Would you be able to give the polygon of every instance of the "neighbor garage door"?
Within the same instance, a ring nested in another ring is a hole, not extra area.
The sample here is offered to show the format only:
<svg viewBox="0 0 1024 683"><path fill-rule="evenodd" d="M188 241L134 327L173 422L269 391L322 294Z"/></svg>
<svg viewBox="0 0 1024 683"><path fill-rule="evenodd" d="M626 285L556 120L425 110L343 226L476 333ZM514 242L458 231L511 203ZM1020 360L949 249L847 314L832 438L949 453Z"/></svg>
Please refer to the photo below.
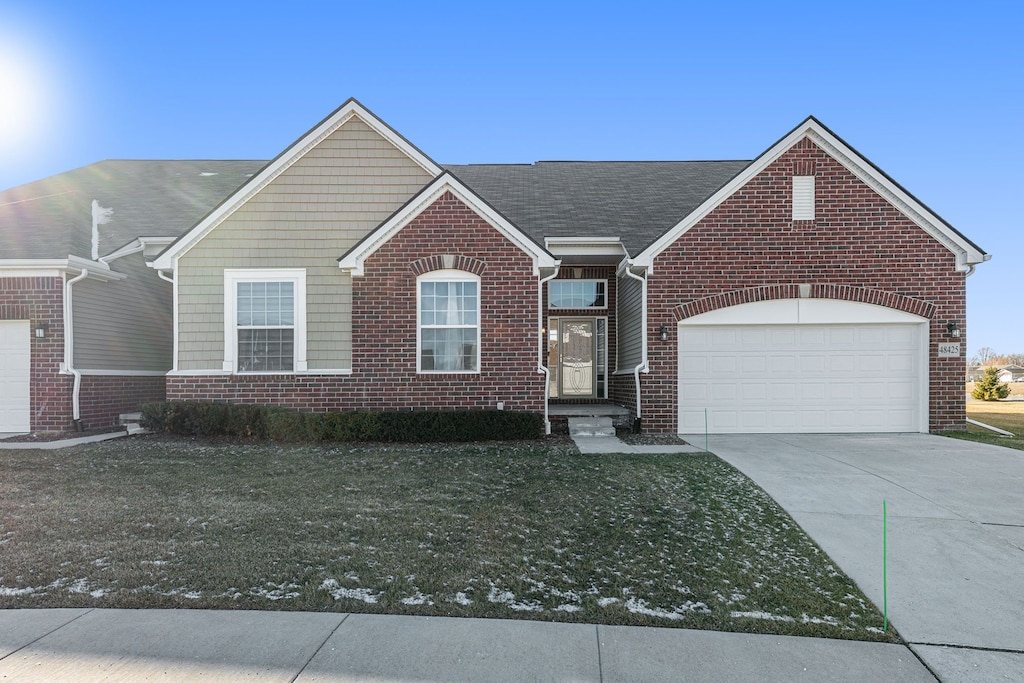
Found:
<svg viewBox="0 0 1024 683"><path fill-rule="evenodd" d="M718 311L691 319L680 325L679 394L679 432L693 434L707 430L712 433L905 432L927 431L925 333L927 326L916 316L864 304L818 300L784 300L739 306L725 314Z"/></svg>
<svg viewBox="0 0 1024 683"><path fill-rule="evenodd" d="M30 334L28 321L0 321L0 432L28 432L30 427L29 390L30 364Z"/></svg>

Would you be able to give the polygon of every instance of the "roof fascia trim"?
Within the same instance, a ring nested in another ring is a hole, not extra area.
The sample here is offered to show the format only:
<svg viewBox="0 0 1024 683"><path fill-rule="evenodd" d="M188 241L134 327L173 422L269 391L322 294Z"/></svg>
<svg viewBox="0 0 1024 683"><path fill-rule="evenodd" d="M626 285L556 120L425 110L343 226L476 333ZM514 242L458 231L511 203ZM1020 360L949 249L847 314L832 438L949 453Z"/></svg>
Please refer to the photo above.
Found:
<svg viewBox="0 0 1024 683"><path fill-rule="evenodd" d="M442 173L441 167L352 97L343 105L297 140L229 196L194 227L151 262L150 266L157 269L167 270L176 268L176 261L211 231L324 140L352 119L357 118L367 125L402 152L432 177Z"/></svg>
<svg viewBox="0 0 1024 683"><path fill-rule="evenodd" d="M954 229L813 117L809 117L753 161L732 179L637 256L634 260L634 265L646 267L652 270L655 258L750 180L774 162L805 136L810 139L949 250L956 258L958 272L970 271L973 265L992 258Z"/></svg>
<svg viewBox="0 0 1024 683"><path fill-rule="evenodd" d="M103 281L113 281L126 279L127 275L110 270L106 264L69 255L67 259L0 259L0 271L4 271L14 276L23 271L26 277L42 272L53 272L57 274L69 273L79 274L84 271L88 271L88 278Z"/></svg>
<svg viewBox="0 0 1024 683"><path fill-rule="evenodd" d="M532 258L534 275L539 275L541 268L554 268L559 264L558 260L529 237L449 172L445 171L345 255L339 259L339 268L349 271L354 276L363 276L365 260L371 256L408 224L446 192L450 191L460 200L525 253Z"/></svg>

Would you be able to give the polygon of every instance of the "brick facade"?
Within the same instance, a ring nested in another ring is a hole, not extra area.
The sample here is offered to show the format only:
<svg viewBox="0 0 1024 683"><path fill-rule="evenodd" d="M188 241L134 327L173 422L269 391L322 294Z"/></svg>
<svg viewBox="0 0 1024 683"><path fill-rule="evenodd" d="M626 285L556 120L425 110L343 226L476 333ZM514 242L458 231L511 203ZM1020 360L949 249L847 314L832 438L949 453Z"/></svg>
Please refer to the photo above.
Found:
<svg viewBox="0 0 1024 683"><path fill-rule="evenodd" d="M72 376L59 374L64 352L63 301L63 281L60 277L0 277L0 320L30 320L31 345L30 392L30 430L35 431L61 431L69 429L72 423ZM45 338L36 338L32 330L39 324L47 325Z"/></svg>
<svg viewBox="0 0 1024 683"><path fill-rule="evenodd" d="M678 399L676 325L680 319L725 306L758 300L796 297L799 284L811 284L811 296L874 303L921 315L931 320L929 347L930 431L957 430L965 428L963 393L965 358L938 359L935 352L937 342L948 341L945 324L952 319L965 331L965 273L956 271L955 256L810 140L804 139L739 189L656 258L648 283L649 375L641 375L645 431L676 432ZM792 221L792 175L812 173L815 177L816 211L814 221ZM671 329L669 342L659 342L657 330L663 323Z"/></svg>
<svg viewBox="0 0 1024 683"><path fill-rule="evenodd" d="M83 427L89 428L116 425L120 414L138 411L142 404L150 402L161 402L165 400L165 376L82 375L79 397L80 419Z"/></svg>
<svg viewBox="0 0 1024 683"><path fill-rule="evenodd" d="M444 194L364 261L364 276L353 277L353 366L351 375L254 375L168 376L167 400L212 400L239 403L267 403L305 411L440 409L493 409L501 401L506 410L544 412L544 376L537 371L538 340L537 294L538 278L533 272L531 258L449 192ZM417 374L417 276L444 268L446 264L480 276L481 330L481 369L473 374Z"/></svg>

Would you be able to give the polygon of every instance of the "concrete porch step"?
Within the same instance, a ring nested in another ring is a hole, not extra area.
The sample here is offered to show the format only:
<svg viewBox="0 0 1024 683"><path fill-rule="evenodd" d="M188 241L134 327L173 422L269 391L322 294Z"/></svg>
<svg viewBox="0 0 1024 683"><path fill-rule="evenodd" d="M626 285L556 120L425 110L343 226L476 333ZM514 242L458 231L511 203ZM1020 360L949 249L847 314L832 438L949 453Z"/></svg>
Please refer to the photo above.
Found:
<svg viewBox="0 0 1024 683"><path fill-rule="evenodd" d="M119 414L118 424L126 427L127 433L131 435L143 433L148 433L148 430L142 428L140 424L142 416L140 412L136 412L132 413Z"/></svg>
<svg viewBox="0 0 1024 683"><path fill-rule="evenodd" d="M616 431L611 417L569 417L568 420L569 433L570 437L583 436L616 436Z"/></svg>

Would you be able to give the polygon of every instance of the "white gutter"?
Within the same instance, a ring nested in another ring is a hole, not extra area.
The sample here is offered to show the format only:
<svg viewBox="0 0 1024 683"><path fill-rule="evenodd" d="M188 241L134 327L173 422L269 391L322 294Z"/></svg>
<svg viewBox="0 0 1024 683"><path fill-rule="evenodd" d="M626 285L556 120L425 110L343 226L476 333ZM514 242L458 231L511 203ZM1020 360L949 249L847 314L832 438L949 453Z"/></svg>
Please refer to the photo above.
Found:
<svg viewBox="0 0 1024 683"><path fill-rule="evenodd" d="M540 279L538 285L538 331L539 335L538 348L538 372L544 375L544 417L545 433L550 435L551 429L549 418L549 400L550 370L545 365L543 359L545 346L547 341L544 324L543 291L544 284L558 276L561 261L556 261L553 273L549 276Z"/></svg>
<svg viewBox="0 0 1024 683"><path fill-rule="evenodd" d="M165 275L165 271L157 270L158 277L172 285L172 367L171 372L176 372L178 369L178 311L177 299L178 295L176 279L177 278Z"/></svg>
<svg viewBox="0 0 1024 683"><path fill-rule="evenodd" d="M642 354L641 362L633 370L636 400L636 416L638 420L642 417L642 407L640 377L640 372L648 373L648 338L647 279L632 272L631 268L633 263L632 259L626 259L625 274L630 277L641 282L642 321L641 326L642 340L641 338Z"/></svg>
<svg viewBox="0 0 1024 683"><path fill-rule="evenodd" d="M80 399L81 373L73 367L73 322L72 299L72 285L88 277L89 273L88 269L83 269L79 275L65 282L65 288L63 300L64 330L64 371L74 377L73 392L72 398L73 418L76 427L80 427Z"/></svg>

